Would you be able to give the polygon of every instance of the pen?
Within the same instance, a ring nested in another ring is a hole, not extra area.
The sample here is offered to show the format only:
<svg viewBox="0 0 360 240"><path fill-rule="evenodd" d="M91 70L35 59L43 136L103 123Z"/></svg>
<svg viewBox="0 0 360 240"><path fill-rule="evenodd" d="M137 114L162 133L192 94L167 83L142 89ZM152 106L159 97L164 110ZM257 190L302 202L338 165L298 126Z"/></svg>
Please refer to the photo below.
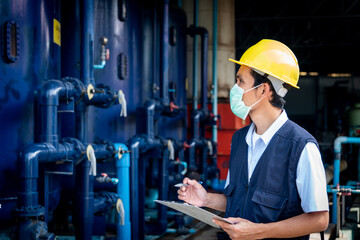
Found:
<svg viewBox="0 0 360 240"><path fill-rule="evenodd" d="M188 186L188 184L179 183L177 184L173 185L176 187ZM203 182L201 181L198 182L199 184L203 184Z"/></svg>

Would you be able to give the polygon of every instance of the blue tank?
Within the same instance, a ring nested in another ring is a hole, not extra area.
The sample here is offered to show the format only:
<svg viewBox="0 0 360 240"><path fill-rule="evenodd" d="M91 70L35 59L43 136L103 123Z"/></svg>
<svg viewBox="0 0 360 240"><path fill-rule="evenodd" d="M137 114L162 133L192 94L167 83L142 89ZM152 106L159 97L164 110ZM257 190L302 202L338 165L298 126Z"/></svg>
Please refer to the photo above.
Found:
<svg viewBox="0 0 360 240"><path fill-rule="evenodd" d="M32 0L28 1L20 0L2 0L0 6L0 21L3 40L1 44L2 58L0 62L0 112L1 136L0 143L2 147L0 154L0 180L3 184L0 185L0 222L1 228L14 224L10 215L10 211L16 206L16 196L18 180L17 167L17 162L18 154L23 145L29 143L36 141L35 134L37 130L36 123L36 115L34 109L35 92L44 80L60 78L61 61L60 46L58 40L53 38L59 36L59 30L53 28L61 22L60 15L60 1L50 1Z"/></svg>

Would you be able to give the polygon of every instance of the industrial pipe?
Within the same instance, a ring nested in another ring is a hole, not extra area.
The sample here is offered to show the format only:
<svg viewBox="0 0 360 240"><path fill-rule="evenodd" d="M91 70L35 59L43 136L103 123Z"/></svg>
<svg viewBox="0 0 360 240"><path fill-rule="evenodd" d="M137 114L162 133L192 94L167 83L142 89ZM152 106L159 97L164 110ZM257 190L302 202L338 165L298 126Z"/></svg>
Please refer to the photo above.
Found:
<svg viewBox="0 0 360 240"><path fill-rule="evenodd" d="M160 157L160 161L159 184L159 199L164 199L164 200L168 198L169 178L168 169L169 155L169 151L166 147L162 149L162 154ZM146 228L148 233L151 235L158 235L162 234L166 232L167 226L167 208L161 204L157 204L158 211L156 224L148 224Z"/></svg>
<svg viewBox="0 0 360 240"><path fill-rule="evenodd" d="M194 110L198 109L198 62L197 58L198 50L198 43L196 34L193 38L193 108ZM198 25L198 14L199 4L199 0L194 0L193 19L193 24L196 28Z"/></svg>
<svg viewBox="0 0 360 240"><path fill-rule="evenodd" d="M83 239L90 240L92 237L92 231L94 207L94 197L93 186L94 176L89 175L90 167L90 161L82 161L76 168L76 185L75 213L76 219L75 218L76 238L79 239ZM80 20L81 24L80 49L80 78L87 87L90 84L94 85L93 70L93 52L94 48L93 44L94 40L94 0L82 0L80 3ZM76 121L75 125L76 137L83 142L87 142L87 127L86 123L87 115L87 105L82 101L76 105L75 119Z"/></svg>
<svg viewBox="0 0 360 240"><path fill-rule="evenodd" d="M155 125L155 121L156 105L154 101L148 101L145 103L146 115L146 136L151 139L153 139L155 136L155 128L154 130Z"/></svg>
<svg viewBox="0 0 360 240"><path fill-rule="evenodd" d="M29 239L22 237L29 234L29 231L33 231L43 233L45 239L53 239L53 236L48 234L46 223L39 220L38 217L45 215L45 209L38 204L38 188L37 190L39 174L38 170L40 162L54 162L65 159L70 159L72 160L80 158L83 149L83 145L75 139L71 139L70 141L58 143L56 149L51 143L39 143L26 145L20 153L19 157L20 183L16 213L17 217L24 219L24 221L20 221L20 226L18 232L18 239ZM29 225L29 218L33 218L38 218Z"/></svg>
<svg viewBox="0 0 360 240"><path fill-rule="evenodd" d="M199 140L202 133L203 134L204 134L204 130L200 125L201 120L204 116L203 117L204 113L202 111L198 110L194 110L193 112L192 110L191 117L192 122L191 125L192 139Z"/></svg>
<svg viewBox="0 0 360 240"><path fill-rule="evenodd" d="M116 155L115 160L116 160L117 176L121 181L117 185L117 193L123 202L124 208L124 212L125 216L123 225L121 225L119 221L117 224L117 239L131 239L131 232L130 209L130 155L128 151L128 147L124 144L119 143L115 143L114 146L115 149L119 149L121 148L120 152Z"/></svg>
<svg viewBox="0 0 360 240"><path fill-rule="evenodd" d="M94 150L94 154L96 155L96 159L92 162L88 159L80 161L76 168L76 197L75 208L78 214L74 215L76 227L76 232L77 238L84 239L91 239L92 233L92 228L89 233L85 231L89 230L92 226L94 215L101 208L105 205L99 205L100 203L94 198L93 185L95 175L93 168L97 169L96 168L96 160L103 159L113 159L115 155L116 151L112 143L108 142L103 142L101 143L95 143L91 145ZM82 203L88 204L85 206L78 206Z"/></svg>
<svg viewBox="0 0 360 240"><path fill-rule="evenodd" d="M102 84L97 84L96 87L90 90L89 91L91 95L91 100L90 97L84 99L85 103L89 106L90 105L102 108L107 108L111 106L119 103L118 99L119 99L118 93L110 89L110 87L106 85Z"/></svg>
<svg viewBox="0 0 360 240"><path fill-rule="evenodd" d="M79 98L83 87L80 82L73 83L69 81L49 80L45 81L41 88L39 95L40 113L40 142L47 142L51 144L56 148L58 143L58 134L57 130L58 126L57 122L58 118L57 114L58 108L60 102L60 98L63 100L74 100L74 98Z"/></svg>
<svg viewBox="0 0 360 240"><path fill-rule="evenodd" d="M95 194L94 201L94 213L98 215L104 215L110 211L112 207L115 207L117 203L120 198L119 197L116 193L110 192L98 192Z"/></svg>
<svg viewBox="0 0 360 240"><path fill-rule="evenodd" d="M217 0L213 0L213 57L212 62L213 70L212 74L213 80L213 100L212 109L215 119L214 118L216 124L217 121L218 109L218 92L217 71L217 35L218 37L217 28L217 18L218 2ZM213 142L217 143L217 124L212 125L212 138Z"/></svg>
<svg viewBox="0 0 360 240"><path fill-rule="evenodd" d="M163 5L162 14L163 12L162 26L161 31L162 35L161 48L161 66L160 64L161 70L161 96L163 105L168 106L169 104L169 0L164 0Z"/></svg>
<svg viewBox="0 0 360 240"><path fill-rule="evenodd" d="M80 3L80 15L81 27L80 42L81 40L80 49L80 60L81 64L80 73L81 79L85 85L94 84L93 71L93 56L94 44L93 46L94 40L94 0L81 0Z"/></svg>
<svg viewBox="0 0 360 240"><path fill-rule="evenodd" d="M206 28L202 27L196 27L192 24L188 29L188 33L191 37L195 37L196 35L200 35L201 37L201 99L202 109L206 114L207 112L207 97L208 85L207 81L208 75L207 71L208 55L208 32ZM197 109L197 106L196 108L193 109Z"/></svg>
<svg viewBox="0 0 360 240"><path fill-rule="evenodd" d="M336 186L340 183L340 168L341 152L342 144L347 143L360 144L360 137L352 137L340 136L342 137L337 137L334 142L334 151L335 155L334 164L334 176L333 185ZM332 212L332 223L336 224L337 214L337 204L333 203ZM337 192L333 192L333 198L335 202Z"/></svg>
<svg viewBox="0 0 360 240"><path fill-rule="evenodd" d="M46 142L38 145L28 145L20 154L19 161L22 180L19 196L18 206L22 206L26 209L36 208L38 195L36 186L38 175L38 164L39 160L48 161L56 161L67 155L62 155L71 150L71 146L60 144L59 145L57 128L58 128L57 120L58 118L57 113L60 99L69 101L79 97L83 88L79 82L73 83L69 81L51 80L45 82L44 82L39 93L40 115L40 141ZM25 191L25 195L21 193Z"/></svg>
<svg viewBox="0 0 360 240"><path fill-rule="evenodd" d="M130 148L131 153L130 164L131 168L130 179L131 188L130 193L130 199L132 199L131 206L130 215L131 213L131 227L132 239L139 239L141 235L139 234L140 226L141 221L143 221L143 219L139 219L139 194L138 190L139 184L138 164L139 156L139 150L140 142L138 141L131 141L131 142L127 144ZM144 227L143 224L141 226Z"/></svg>
<svg viewBox="0 0 360 240"><path fill-rule="evenodd" d="M139 160L141 154L143 154L153 149L162 149L162 151L166 151L168 156L169 153L167 149L167 143L162 141L158 138L151 138L147 135L136 135L127 142L127 144L130 148L131 153L130 157L131 173L131 188L130 195L132 200L131 211L131 219L132 239L138 239L142 238L145 234L144 216L145 188L145 166L144 161ZM160 180L161 186L166 183L166 181ZM164 220L162 219L161 220L160 228L162 228ZM159 209L161 216L164 219L164 215L160 212L164 209ZM162 162L162 170L164 166L168 162ZM161 159L165 156L160 156Z"/></svg>

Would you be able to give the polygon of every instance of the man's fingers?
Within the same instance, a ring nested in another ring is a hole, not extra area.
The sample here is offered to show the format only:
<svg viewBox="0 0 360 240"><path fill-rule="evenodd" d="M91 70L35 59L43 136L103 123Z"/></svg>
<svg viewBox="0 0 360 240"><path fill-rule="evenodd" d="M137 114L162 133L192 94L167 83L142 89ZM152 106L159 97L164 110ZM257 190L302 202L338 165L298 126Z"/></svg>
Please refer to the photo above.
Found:
<svg viewBox="0 0 360 240"><path fill-rule="evenodd" d="M188 184L188 181L190 181L190 179L186 177L183 179L183 183L186 184Z"/></svg>
<svg viewBox="0 0 360 240"><path fill-rule="evenodd" d="M240 218L228 217L230 218L226 218L226 219L234 224L244 221L244 219Z"/></svg>
<svg viewBox="0 0 360 240"><path fill-rule="evenodd" d="M223 229L231 230L232 229L228 227L231 226L230 224L220 220L218 220L214 218L213 217L213 222L219 226Z"/></svg>
<svg viewBox="0 0 360 240"><path fill-rule="evenodd" d="M223 227L221 226L225 223L222 221L220 221L214 218L211 220L217 225L221 227Z"/></svg>

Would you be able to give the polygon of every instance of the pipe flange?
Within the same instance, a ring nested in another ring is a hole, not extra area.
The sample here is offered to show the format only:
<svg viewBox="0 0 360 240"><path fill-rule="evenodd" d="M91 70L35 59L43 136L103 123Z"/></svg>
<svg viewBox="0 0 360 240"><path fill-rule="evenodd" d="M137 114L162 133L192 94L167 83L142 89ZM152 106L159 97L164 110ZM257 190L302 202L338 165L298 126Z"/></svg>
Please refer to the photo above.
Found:
<svg viewBox="0 0 360 240"><path fill-rule="evenodd" d="M14 212L16 216L21 218L30 217L37 217L45 215L45 208L43 206L39 205L37 207L32 209L18 208L15 209Z"/></svg>

